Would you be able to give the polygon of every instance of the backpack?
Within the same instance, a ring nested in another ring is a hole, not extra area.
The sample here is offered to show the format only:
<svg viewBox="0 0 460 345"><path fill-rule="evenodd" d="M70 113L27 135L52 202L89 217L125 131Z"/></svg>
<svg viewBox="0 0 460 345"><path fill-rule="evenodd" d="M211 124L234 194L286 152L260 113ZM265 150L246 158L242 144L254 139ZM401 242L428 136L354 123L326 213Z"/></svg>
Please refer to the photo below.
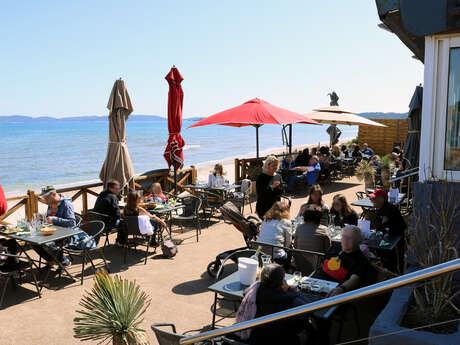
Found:
<svg viewBox="0 0 460 345"><path fill-rule="evenodd" d="M165 239L162 244L161 247L162 252L164 257L168 258L172 258L176 255L178 251L177 247L173 242L171 239Z"/></svg>

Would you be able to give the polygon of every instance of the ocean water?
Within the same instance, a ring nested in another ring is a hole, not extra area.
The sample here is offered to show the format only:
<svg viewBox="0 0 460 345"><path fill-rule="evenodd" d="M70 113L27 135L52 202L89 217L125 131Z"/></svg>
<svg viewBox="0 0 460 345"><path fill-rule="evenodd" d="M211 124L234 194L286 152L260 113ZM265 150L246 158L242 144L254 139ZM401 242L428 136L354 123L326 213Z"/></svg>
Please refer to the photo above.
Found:
<svg viewBox="0 0 460 345"><path fill-rule="evenodd" d="M9 195L23 192L30 188L35 189L48 184L60 185L86 181L98 181L98 176L106 155L108 134L108 121L87 121L57 122L34 122L0 123L0 136L2 144L0 152L0 183ZM188 129L192 122L184 120L182 133L187 145L184 152L185 165L198 165L237 156L242 157L255 156L255 129L251 126L239 128L224 126L207 126ZM168 136L167 121L127 121L127 143L136 174L153 169L167 168L163 153ZM293 146L329 141L326 131L328 126L293 125ZM267 125L259 129L260 151L282 147L281 126ZM342 138L357 136L357 127L341 126Z"/></svg>

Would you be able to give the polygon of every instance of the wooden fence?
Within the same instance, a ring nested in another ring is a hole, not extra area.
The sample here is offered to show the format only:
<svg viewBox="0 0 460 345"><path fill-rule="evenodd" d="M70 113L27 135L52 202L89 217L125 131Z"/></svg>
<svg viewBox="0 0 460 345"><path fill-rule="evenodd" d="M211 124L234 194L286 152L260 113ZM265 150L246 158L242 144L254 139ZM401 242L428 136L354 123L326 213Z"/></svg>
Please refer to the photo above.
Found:
<svg viewBox="0 0 460 345"><path fill-rule="evenodd" d="M7 225L9 224L6 219L23 208L25 216L30 221L34 214L38 212L39 206L39 202L43 202L34 190L28 190L27 193L28 194L8 197L6 202L17 201L4 215L0 216L0 224ZM148 191L152 183L159 182L165 190L174 191L173 187L174 183L174 175L166 169L156 171L152 171L142 176L135 177L134 180L136 190ZM99 191L103 185L102 182L98 182L90 184L80 185L65 188L57 189L57 193L74 193L71 197L73 202L81 197L82 205L81 214L86 214L88 210L88 194L98 197L99 193L92 189L97 188ZM184 186L188 184L192 184L196 183L197 172L195 166L177 171L177 182L178 190L185 190Z"/></svg>
<svg viewBox="0 0 460 345"><path fill-rule="evenodd" d="M383 155L390 153L392 151L394 143L400 143L402 149L408 133L408 119L374 119L374 121L381 123L388 127L379 127L363 125L359 125L358 142L361 148L363 143L367 143L369 147L373 149L376 154Z"/></svg>

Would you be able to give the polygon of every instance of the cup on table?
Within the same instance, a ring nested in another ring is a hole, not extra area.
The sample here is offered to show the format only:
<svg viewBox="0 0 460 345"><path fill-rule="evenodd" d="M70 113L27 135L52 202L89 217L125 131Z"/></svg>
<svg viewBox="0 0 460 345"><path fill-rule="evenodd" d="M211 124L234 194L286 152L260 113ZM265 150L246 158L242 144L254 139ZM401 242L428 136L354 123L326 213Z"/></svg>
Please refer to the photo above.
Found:
<svg viewBox="0 0 460 345"><path fill-rule="evenodd" d="M295 271L293 274L294 279L296 282L300 282L300 281L302 278L302 273L299 271Z"/></svg>

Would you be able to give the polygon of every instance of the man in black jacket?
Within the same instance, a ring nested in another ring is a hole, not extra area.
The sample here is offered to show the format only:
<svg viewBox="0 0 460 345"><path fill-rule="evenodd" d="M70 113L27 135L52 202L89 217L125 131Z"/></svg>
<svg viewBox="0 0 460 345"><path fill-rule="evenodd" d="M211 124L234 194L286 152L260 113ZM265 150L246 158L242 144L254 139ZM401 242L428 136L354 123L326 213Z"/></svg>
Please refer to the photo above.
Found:
<svg viewBox="0 0 460 345"><path fill-rule="evenodd" d="M120 192L120 183L114 179L110 179L107 184L107 189L101 192L98 197L95 203L93 210L95 212L103 214L111 217L111 224L114 228L118 224L120 217L120 209L118 205L118 196Z"/></svg>

